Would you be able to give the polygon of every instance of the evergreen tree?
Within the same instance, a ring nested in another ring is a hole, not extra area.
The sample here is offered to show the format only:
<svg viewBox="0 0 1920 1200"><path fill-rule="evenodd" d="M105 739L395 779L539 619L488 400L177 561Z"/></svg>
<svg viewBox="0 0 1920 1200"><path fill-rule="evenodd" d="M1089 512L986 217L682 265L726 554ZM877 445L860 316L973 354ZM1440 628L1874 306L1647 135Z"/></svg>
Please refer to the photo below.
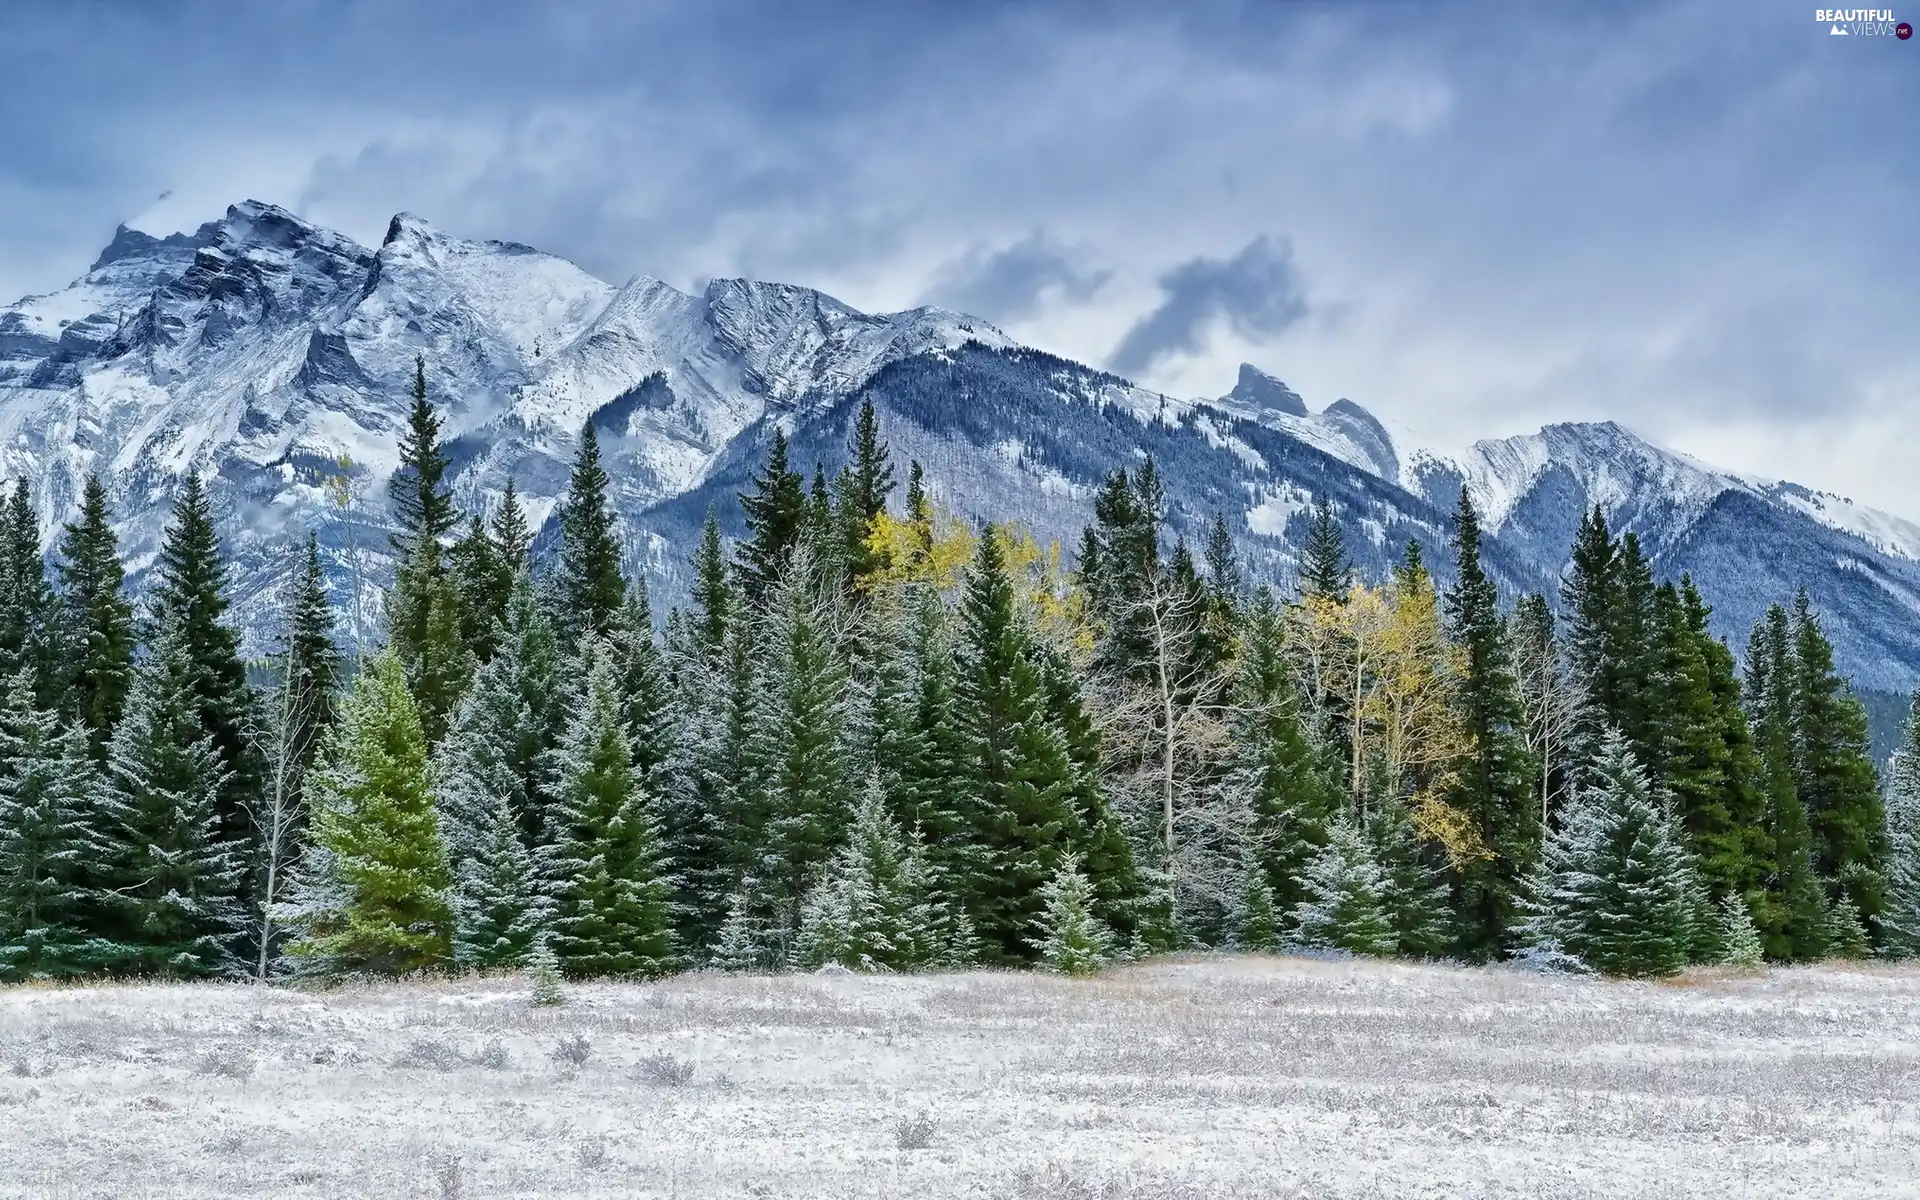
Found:
<svg viewBox="0 0 1920 1200"><path fill-rule="evenodd" d="M1305 947L1339 950L1362 955L1390 955L1399 940L1384 906L1388 883L1375 860L1366 834L1353 824L1339 823L1328 830L1328 841L1309 865L1302 882L1303 900L1294 912L1293 939Z"/></svg>
<svg viewBox="0 0 1920 1200"><path fill-rule="evenodd" d="M1879 923L1882 949L1888 956L1899 958L1920 957L1920 691L1916 691L1911 699L1901 747L1890 764L1885 811L1885 844L1884 899Z"/></svg>
<svg viewBox="0 0 1920 1200"><path fill-rule="evenodd" d="M1303 881L1309 865L1327 843L1327 828L1337 814L1341 798L1339 788L1300 717L1299 702L1285 655L1283 616L1270 591L1262 588L1249 607L1230 705L1231 721L1227 767L1221 786L1228 796L1227 810L1244 807L1249 823L1249 850L1273 890L1280 914L1290 914L1303 899Z"/></svg>
<svg viewBox="0 0 1920 1200"><path fill-rule="evenodd" d="M1304 546L1300 555L1299 577L1301 593L1306 596L1317 596L1338 603L1345 602L1351 584L1352 568L1346 554L1344 533L1329 498L1322 496L1314 505Z"/></svg>
<svg viewBox="0 0 1920 1200"><path fill-rule="evenodd" d="M1030 634L1016 611L1013 587L998 539L989 527L980 539L961 602L955 712L967 753L953 784L964 791L976 821L973 836L980 873L961 882L973 920L990 954L1003 961L1022 961L1029 953L1028 938L1040 916L1041 890L1058 872L1074 826L1072 803L1073 766L1062 734L1048 718L1045 681L1030 649Z"/></svg>
<svg viewBox="0 0 1920 1200"><path fill-rule="evenodd" d="M494 654L493 629L503 615L512 584L514 568L501 551L492 534L478 516L470 516L466 532L447 551L447 565L458 602L462 642L477 664L484 664Z"/></svg>
<svg viewBox="0 0 1920 1200"><path fill-rule="evenodd" d="M241 923L242 854L239 844L224 834L218 806L227 775L213 736L204 728L196 685L201 680L182 606L168 608L147 656L136 670L125 713L111 738L101 814L102 855L100 864L102 931L110 944L101 946L101 965L123 973L189 978L233 975L240 969L231 947Z"/></svg>
<svg viewBox="0 0 1920 1200"><path fill-rule="evenodd" d="M607 494L610 480L601 464L596 430L590 420L583 426L567 492L560 509L561 542L557 578L562 623L570 634L584 638L604 636L613 626L625 599L626 583L621 568L622 555L615 517Z"/></svg>
<svg viewBox="0 0 1920 1200"><path fill-rule="evenodd" d="M864 397L848 442L848 466L843 474L844 492L837 506L842 532L844 558L850 580L858 581L871 574L881 563L867 544L875 520L884 510L896 483L888 446L880 437L877 415L870 397Z"/></svg>
<svg viewBox="0 0 1920 1200"><path fill-rule="evenodd" d="M1815 871L1826 879L1831 901L1845 900L1859 917L1872 922L1881 910L1880 836L1884 826L1882 803L1870 754L1865 711L1833 667L1833 651L1803 589L1796 597L1792 618L1793 668L1791 727L1795 783L1811 835L1810 850Z"/></svg>
<svg viewBox="0 0 1920 1200"><path fill-rule="evenodd" d="M24 667L33 673L36 696L42 704L53 704L59 699L60 663L59 633L40 549L38 524L26 482L20 481L0 505L0 672L8 677Z"/></svg>
<svg viewBox="0 0 1920 1200"><path fill-rule="evenodd" d="M132 673L134 640L132 607L124 592L124 576L104 489L97 475L89 475L84 488L79 521L65 526L61 542L59 573L67 658L65 680L68 708L84 725L94 760L104 764L108 742L123 710Z"/></svg>
<svg viewBox="0 0 1920 1200"><path fill-rule="evenodd" d="M1532 771L1520 733L1522 714L1506 626L1498 611L1496 589L1482 567L1479 517L1467 488L1462 488L1455 518L1456 579L1445 595L1448 634L1461 651L1463 667L1458 703L1472 748L1456 779L1449 801L1470 820L1489 856L1471 859L1456 871L1452 904L1456 921L1455 946L1468 958L1485 959L1498 955L1513 921L1517 897L1538 846L1540 831L1531 792Z"/></svg>
<svg viewBox="0 0 1920 1200"><path fill-rule="evenodd" d="M240 653L240 634L227 623L227 568L215 531L210 500L197 475L189 471L175 501L173 519L163 540L151 602L153 628L171 628L184 658L185 677L200 730L212 740L221 779L216 805L216 834L221 841L237 841L252 836L251 812L261 794L264 766L251 734L255 723L254 701Z"/></svg>
<svg viewBox="0 0 1920 1200"><path fill-rule="evenodd" d="M1818 959L1827 952L1827 899L1812 866L1811 843L1805 812L1798 795L1793 766L1794 667L1791 628L1785 609L1776 604L1757 622L1749 640L1746 667L1746 708L1751 717L1759 783L1763 798L1766 845L1770 853L1765 865L1764 894L1751 897L1770 958L1806 961Z"/></svg>
<svg viewBox="0 0 1920 1200"><path fill-rule="evenodd" d="M1238 901L1234 911L1232 942L1234 948L1242 952L1275 951L1280 945L1280 919L1275 893L1268 879L1267 871L1260 861L1250 855L1243 864Z"/></svg>
<svg viewBox="0 0 1920 1200"><path fill-rule="evenodd" d="M543 932L537 936L527 958L527 968L531 987L530 1002L537 1007L557 1006L565 1002L565 991L558 960L551 947L550 940Z"/></svg>
<svg viewBox="0 0 1920 1200"><path fill-rule="evenodd" d="M315 537L310 533L287 609L285 640L276 663L295 702L293 713L294 728L288 740L289 754L302 772L312 763L322 733L331 723L343 668L333 637L334 622Z"/></svg>
<svg viewBox="0 0 1920 1200"><path fill-rule="evenodd" d="M508 792L503 790L495 799L489 821L476 838L468 835L452 870L453 882L448 898L452 919L452 955L455 966L465 969L509 967L527 963L537 946L546 946L547 927L551 919L551 903L542 890L535 861L522 837L518 817Z"/></svg>
<svg viewBox="0 0 1920 1200"><path fill-rule="evenodd" d="M366 664L327 735L320 761L307 781L313 844L301 893L288 914L299 931L286 953L315 973L400 975L444 965L451 956L452 915L446 900L452 879L430 792L428 749L420 717L397 656L390 650Z"/></svg>
<svg viewBox="0 0 1920 1200"><path fill-rule="evenodd" d="M701 538L692 562L693 578L691 595L693 610L691 629L694 646L706 661L716 661L724 649L729 622L734 608L733 588L724 552L718 519L710 506L702 527Z"/></svg>
<svg viewBox="0 0 1920 1200"><path fill-rule="evenodd" d="M1035 922L1040 935L1035 948L1040 965L1061 974L1075 976L1092 975L1112 960L1115 951L1113 935L1093 912L1093 891L1074 856L1069 853L1061 858L1054 874L1039 893L1044 905Z"/></svg>
<svg viewBox="0 0 1920 1200"><path fill-rule="evenodd" d="M606 638L616 679L621 709L637 772L650 794L660 795L665 787L663 773L672 752L674 717L671 687L661 650L656 641L648 593L644 580L638 580L628 589Z"/></svg>
<svg viewBox="0 0 1920 1200"><path fill-rule="evenodd" d="M797 964L809 969L832 963L855 970L909 970L937 958L929 896L920 893L908 843L887 813L881 788L868 787L856 812L848 841L834 855L803 908L796 948Z"/></svg>
<svg viewBox="0 0 1920 1200"><path fill-rule="evenodd" d="M96 770L81 728L64 724L56 712L38 705L31 670L21 669L10 678L0 718L0 980L13 981L76 976L94 969L100 949L83 932L88 919L87 871L103 851L95 823Z"/></svg>
<svg viewBox="0 0 1920 1200"><path fill-rule="evenodd" d="M1148 670L1154 643L1150 598L1156 576L1161 572L1160 537L1166 503L1154 462L1149 459L1131 477L1123 468L1109 474L1094 500L1094 524L1086 530L1078 566L1088 611L1098 630L1094 659L1097 671L1117 679L1140 678Z"/></svg>
<svg viewBox="0 0 1920 1200"><path fill-rule="evenodd" d="M520 503L514 482L509 478L491 524L491 537L510 588L512 578L520 572L532 570L531 554L534 540L534 532ZM500 604L504 611L504 598Z"/></svg>
<svg viewBox="0 0 1920 1200"><path fill-rule="evenodd" d="M1370 852L1381 879L1380 907L1393 933L1395 951L1401 955L1424 958L1438 957L1450 940L1447 879L1428 860L1409 809L1400 796L1388 794L1370 807L1366 828Z"/></svg>
<svg viewBox="0 0 1920 1200"><path fill-rule="evenodd" d="M1590 783L1573 800L1560 827L1548 841L1532 881L1523 940L1537 951L1557 951L1573 956L1592 970L1611 975L1656 976L1675 973L1687 963L1695 929L1687 856L1677 830L1622 736L1615 732L1603 742Z"/></svg>
<svg viewBox="0 0 1920 1200"><path fill-rule="evenodd" d="M1720 939L1723 962L1728 965L1745 968L1758 967L1762 961L1764 948L1760 934L1752 919L1746 901L1737 894L1727 893L1720 902Z"/></svg>
<svg viewBox="0 0 1920 1200"><path fill-rule="evenodd" d="M802 553L769 596L759 636L748 750L757 778L748 790L750 808L735 825L735 855L742 874L759 882L756 915L774 924L791 919L814 874L837 848L854 808L850 755L852 711L847 664L842 649L845 616L836 590L815 578L807 555Z"/></svg>
<svg viewBox="0 0 1920 1200"><path fill-rule="evenodd" d="M1575 728L1569 766L1576 772L1593 760L1611 717L1619 711L1618 665L1613 658L1613 631L1616 625L1618 583L1617 546L1598 505L1583 517L1571 550L1571 562L1561 586L1561 608L1565 621L1564 642L1569 675L1583 696L1583 711Z"/></svg>
<svg viewBox="0 0 1920 1200"><path fill-rule="evenodd" d="M759 606L781 576L799 543L808 503L801 474L789 468L787 436L776 426L765 467L750 482L751 491L739 497L749 536L738 552L737 581L748 606Z"/></svg>
<svg viewBox="0 0 1920 1200"><path fill-rule="evenodd" d="M553 755L554 839L543 866L548 894L554 898L551 945L565 972L574 976L653 976L670 969L674 962L667 886L660 857L660 837L651 803L634 768L610 653L602 642L592 650L585 682L572 707L564 736Z"/></svg>
<svg viewBox="0 0 1920 1200"><path fill-rule="evenodd" d="M396 557L403 561L409 558L422 540L436 545L458 526L459 516L445 478L450 465L441 440L442 422L429 397L423 359L417 355L408 425L399 442L400 462L389 484L395 512L397 530L392 539Z"/></svg>

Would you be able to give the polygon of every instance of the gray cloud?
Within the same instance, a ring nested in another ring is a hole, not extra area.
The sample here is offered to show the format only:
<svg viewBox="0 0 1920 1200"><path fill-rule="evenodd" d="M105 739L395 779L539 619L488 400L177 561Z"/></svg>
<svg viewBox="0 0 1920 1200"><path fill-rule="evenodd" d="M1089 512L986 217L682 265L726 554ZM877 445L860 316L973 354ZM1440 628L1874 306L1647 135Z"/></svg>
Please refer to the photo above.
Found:
<svg viewBox="0 0 1920 1200"><path fill-rule="evenodd" d="M1083 302L1093 297L1113 275L1110 269L1087 266L1089 252L1083 247L1065 246L1037 229L1027 237L988 254L976 247L942 268L922 299L1003 324L1035 316L1051 292L1070 302Z"/></svg>
<svg viewBox="0 0 1920 1200"><path fill-rule="evenodd" d="M1200 350L1210 329L1222 321L1232 332L1252 341L1270 340L1305 318L1308 312L1307 298L1288 243L1263 235L1254 239L1231 259L1194 258L1161 275L1158 282L1165 299L1129 329L1109 358L1110 368L1130 377L1148 372L1165 357Z"/></svg>

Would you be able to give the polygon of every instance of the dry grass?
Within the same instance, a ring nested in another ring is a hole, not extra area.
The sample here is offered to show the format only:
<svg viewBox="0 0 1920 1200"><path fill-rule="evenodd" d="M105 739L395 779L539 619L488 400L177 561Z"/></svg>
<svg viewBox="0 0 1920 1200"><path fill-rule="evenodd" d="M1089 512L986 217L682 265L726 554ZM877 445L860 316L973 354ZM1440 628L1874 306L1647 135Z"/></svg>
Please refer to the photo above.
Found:
<svg viewBox="0 0 1920 1200"><path fill-rule="evenodd" d="M232 986L0 990L0 1197L878 1196L1027 1198L1507 1196L1920 1196L1920 973L1882 966L1692 975L1674 984L1614 984L1442 967L1251 958L1172 960L1085 981L986 973L914 978L689 976L650 985L570 987L566 1006L534 1009L520 979L441 982L310 994Z"/></svg>

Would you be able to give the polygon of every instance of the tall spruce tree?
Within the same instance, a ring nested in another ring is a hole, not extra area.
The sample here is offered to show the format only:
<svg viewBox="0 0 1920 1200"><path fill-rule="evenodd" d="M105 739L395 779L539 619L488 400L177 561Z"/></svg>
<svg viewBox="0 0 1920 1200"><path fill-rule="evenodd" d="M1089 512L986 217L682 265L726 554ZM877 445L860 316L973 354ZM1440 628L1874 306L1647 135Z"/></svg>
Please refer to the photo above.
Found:
<svg viewBox="0 0 1920 1200"><path fill-rule="evenodd" d="M1879 926L1883 953L1896 958L1920 957L1920 690L1911 697L1901 745L1890 765L1885 808L1885 840L1884 894Z"/></svg>
<svg viewBox="0 0 1920 1200"><path fill-rule="evenodd" d="M493 629L502 614L512 584L513 570L485 523L477 516L469 516L466 532L447 549L447 566L458 601L462 642L477 664L484 664L494 654Z"/></svg>
<svg viewBox="0 0 1920 1200"><path fill-rule="evenodd" d="M1020 615L998 537L989 526L980 538L961 599L955 712L967 752L955 780L976 818L974 833L982 873L962 882L971 916L990 955L1002 962L1027 960L1033 952L1028 938L1041 916L1041 889L1059 872L1075 826L1072 798L1074 767L1063 735L1049 718L1045 680L1030 646L1030 633Z"/></svg>
<svg viewBox="0 0 1920 1200"><path fill-rule="evenodd" d="M295 723L288 747L301 772L312 764L322 732L331 724L344 666L333 638L334 620L315 536L310 533L287 608L285 638L276 663L295 701L291 715Z"/></svg>
<svg viewBox="0 0 1920 1200"><path fill-rule="evenodd" d="M1795 675L1790 621L1784 608L1775 603L1756 624L1748 643L1746 670L1746 708L1751 717L1760 785L1764 799L1766 839L1771 852L1765 867L1765 894L1755 899L1755 917L1770 957L1785 960L1814 960L1827 953L1827 898L1813 867L1810 836L1793 769L1793 723Z"/></svg>
<svg viewBox="0 0 1920 1200"><path fill-rule="evenodd" d="M97 969L100 948L88 937L88 872L104 851L96 826L96 771L82 727L65 722L57 712L39 705L31 670L22 669L9 680L0 715L0 980L13 981L72 977Z"/></svg>
<svg viewBox="0 0 1920 1200"><path fill-rule="evenodd" d="M672 752L676 716L670 681L661 649L656 639L648 590L642 578L630 585L606 638L636 771L650 794L659 795L665 788L663 774Z"/></svg>
<svg viewBox="0 0 1920 1200"><path fill-rule="evenodd" d="M1304 545L1300 554L1299 579L1302 595L1316 596L1339 603L1345 602L1351 581L1352 568L1346 552L1344 533L1329 498L1321 496L1313 506Z"/></svg>
<svg viewBox="0 0 1920 1200"><path fill-rule="evenodd" d="M807 499L802 476L788 465L788 442L783 431L775 427L765 467L750 480L750 491L739 496L749 539L739 547L736 578L747 605L758 607L780 578L799 543L807 508Z"/></svg>
<svg viewBox="0 0 1920 1200"><path fill-rule="evenodd" d="M428 395L423 358L417 358L412 400L407 429L400 442L400 464L390 483L396 529L391 541L398 561L387 603L389 647L400 661L430 744L436 744L445 733L449 717L472 672L475 658L465 639L469 624L462 613L459 581L449 570L443 540L457 527L460 517L445 479L450 464L441 441L442 423Z"/></svg>
<svg viewBox="0 0 1920 1200"><path fill-rule="evenodd" d="M446 900L451 878L430 792L428 745L398 657L390 650L366 664L327 735L321 759L308 781L313 846L304 865L306 875L288 914L299 932L286 952L312 973L397 975L444 966L451 957L452 916Z"/></svg>
<svg viewBox="0 0 1920 1200"><path fill-rule="evenodd" d="M1679 832L1622 734L1611 733L1602 744L1589 782L1570 803L1560 827L1548 841L1531 883L1522 940L1533 950L1571 955L1592 970L1611 975L1658 976L1673 974L1686 965L1696 932L1689 862Z"/></svg>
<svg viewBox="0 0 1920 1200"><path fill-rule="evenodd" d="M242 920L243 843L226 831L220 802L229 776L212 733L205 728L199 685L203 680L184 603L167 607L148 653L136 671L126 710L110 741L106 782L101 794L100 928L103 939L99 961L110 970L127 974L190 978L229 976L241 969L233 948Z"/></svg>
<svg viewBox="0 0 1920 1200"><path fill-rule="evenodd" d="M870 396L864 396L848 440L846 467L837 507L844 545L843 552L850 580L859 581L872 573L881 563L867 542L875 520L883 511L897 483L887 444L880 436L878 418Z"/></svg>
<svg viewBox="0 0 1920 1200"><path fill-rule="evenodd" d="M1829 900L1846 900L1871 927L1881 910L1881 835L1884 825L1882 802L1870 753L1865 711L1833 666L1833 652L1804 589L1796 597L1792 614L1793 670L1791 725L1795 783L1812 838L1810 847L1815 870L1827 880Z"/></svg>
<svg viewBox="0 0 1920 1200"><path fill-rule="evenodd" d="M668 888L653 803L634 768L611 654L602 641L588 651L585 683L574 700L562 740L552 755L553 837L541 864L553 908L549 944L566 974L578 977L658 975L674 963Z"/></svg>
<svg viewBox="0 0 1920 1200"><path fill-rule="evenodd" d="M1452 905L1456 921L1455 947L1466 957L1484 960L1504 952L1507 931L1512 927L1518 897L1541 835L1531 792L1531 768L1520 732L1522 715L1507 628L1498 610L1496 589L1482 566L1480 521L1468 489L1462 488L1455 518L1456 579L1445 595L1446 631L1461 653L1463 668L1457 699L1472 749L1457 775L1450 800L1472 822L1481 844L1491 855L1466 861L1455 871Z"/></svg>
<svg viewBox="0 0 1920 1200"><path fill-rule="evenodd" d="M399 465L388 485L394 506L396 531L392 540L397 559L406 559L423 538L437 544L459 525L459 515L445 478L450 465L442 443L442 421L429 396L423 357L417 356L407 428L399 443Z"/></svg>
<svg viewBox="0 0 1920 1200"><path fill-rule="evenodd" d="M832 963L854 970L910 970L936 960L939 954L933 919L933 898L923 893L923 872L916 871L912 858L917 852L888 814L881 788L868 787L855 813L848 841L836 852L805 901L796 944L796 964L808 970Z"/></svg>
<svg viewBox="0 0 1920 1200"><path fill-rule="evenodd" d="M692 560L693 580L691 590L691 632L694 646L706 661L716 661L724 649L729 622L734 610L734 589L725 554L717 513L710 507L703 523L700 540Z"/></svg>
<svg viewBox="0 0 1920 1200"><path fill-rule="evenodd" d="M1262 588L1249 606L1230 704L1232 733L1222 787L1229 795L1228 809L1246 806L1250 859L1261 868L1283 919L1304 899L1303 882L1308 866L1327 843L1328 829L1338 813L1342 795L1324 754L1301 718L1299 699L1286 658L1284 617L1270 590Z"/></svg>
<svg viewBox="0 0 1920 1200"><path fill-rule="evenodd" d="M1399 939L1386 908L1387 881L1374 857L1372 847L1363 830L1344 821L1330 828L1327 842L1309 864L1301 883L1303 896L1293 915L1292 940L1302 947L1342 951L1362 955L1392 955Z"/></svg>
<svg viewBox="0 0 1920 1200"><path fill-rule="evenodd" d="M124 591L124 575L104 488L98 476L90 474L84 486L79 520L64 527L60 548L59 578L66 661L65 687L68 710L84 725L95 760L104 764L107 744L123 710L132 674L134 643L133 608Z"/></svg>
<svg viewBox="0 0 1920 1200"><path fill-rule="evenodd" d="M622 571L622 553L615 516L608 497L609 479L600 461L597 431L590 420L583 426L567 492L560 509L561 542L557 578L563 623L570 634L583 638L600 637L612 629L625 599L626 583Z"/></svg>
<svg viewBox="0 0 1920 1200"><path fill-rule="evenodd" d="M1575 774L1593 760L1612 717L1620 710L1619 667L1613 657L1613 634L1618 606L1617 544L1610 533L1603 511L1597 506L1583 516L1571 550L1571 562L1561 584L1561 606L1565 629L1563 637L1568 673L1582 698L1582 712L1572 732L1569 765Z"/></svg>
<svg viewBox="0 0 1920 1200"><path fill-rule="evenodd" d="M24 667L33 673L36 696L44 704L57 703L62 679L60 633L40 549L38 523L26 482L20 481L0 505L0 673L10 676Z"/></svg>
<svg viewBox="0 0 1920 1200"><path fill-rule="evenodd" d="M238 841L252 836L252 811L261 796L265 768L253 736L255 722L254 697L247 681L238 632L227 623L227 567L214 525L211 501L197 474L189 471L183 481L160 552L157 581L150 594L152 628L171 628L185 660L186 679L200 729L212 740L222 778L216 803L217 835L222 841Z"/></svg>

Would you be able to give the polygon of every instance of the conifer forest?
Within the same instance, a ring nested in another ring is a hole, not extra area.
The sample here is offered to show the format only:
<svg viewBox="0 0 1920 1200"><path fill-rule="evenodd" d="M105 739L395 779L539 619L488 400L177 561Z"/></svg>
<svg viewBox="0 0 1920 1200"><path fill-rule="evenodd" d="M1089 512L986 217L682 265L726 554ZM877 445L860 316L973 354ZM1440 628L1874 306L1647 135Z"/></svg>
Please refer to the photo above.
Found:
<svg viewBox="0 0 1920 1200"><path fill-rule="evenodd" d="M1738 647L1708 633L1710 595L1654 572L1634 535L1587 516L1557 595L1502 595L1484 570L1472 491L1454 513L1450 562L1428 564L1412 545L1386 578L1357 576L1339 508L1319 502L1293 587L1248 579L1224 518L1191 543L1174 532L1152 460L1113 465L1073 546L1043 544L1016 523L973 525L950 515L865 406L837 474L795 460L777 431L739 502L748 536L728 540L716 512L686 554L693 586L662 614L636 576L589 424L561 507L543 535L510 491L490 512L462 512L450 493L440 419L421 372L390 502L395 563L380 639L349 639L313 545L293 561L275 653L249 663L230 624L221 527L191 474L176 495L152 587L130 596L100 481L44 556L25 484L8 494L0 555L0 976L15 982L109 977L303 982L531 969L537 979L650 978L686 970L906 972L976 966L1087 974L1119 961L1196 948L1517 963L1552 971L1658 978L1689 966L1920 955L1920 698L1900 753L1876 765L1862 712L1806 595L1783 595Z"/></svg>

